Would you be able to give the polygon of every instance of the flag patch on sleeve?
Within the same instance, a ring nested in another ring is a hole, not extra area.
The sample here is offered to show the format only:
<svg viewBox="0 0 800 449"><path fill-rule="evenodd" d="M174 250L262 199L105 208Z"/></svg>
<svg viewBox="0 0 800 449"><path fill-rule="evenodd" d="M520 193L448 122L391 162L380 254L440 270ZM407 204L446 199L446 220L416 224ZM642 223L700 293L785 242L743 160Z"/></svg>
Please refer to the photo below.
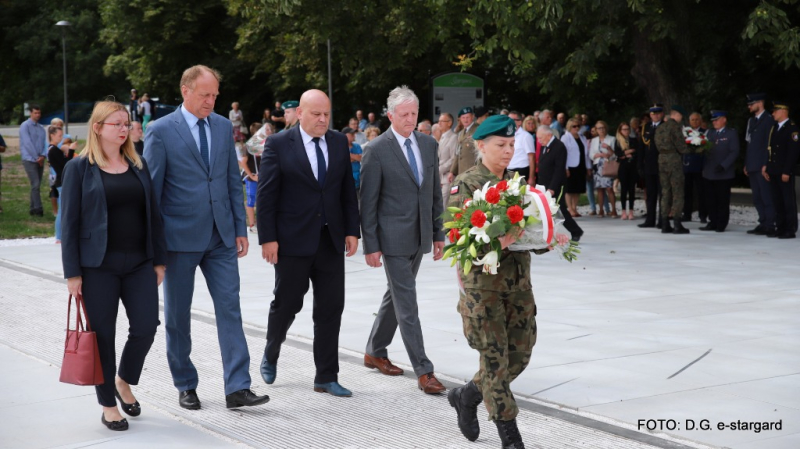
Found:
<svg viewBox="0 0 800 449"><path fill-rule="evenodd" d="M457 185L451 187L450 194L453 195L457 194L459 191L459 186Z"/></svg>

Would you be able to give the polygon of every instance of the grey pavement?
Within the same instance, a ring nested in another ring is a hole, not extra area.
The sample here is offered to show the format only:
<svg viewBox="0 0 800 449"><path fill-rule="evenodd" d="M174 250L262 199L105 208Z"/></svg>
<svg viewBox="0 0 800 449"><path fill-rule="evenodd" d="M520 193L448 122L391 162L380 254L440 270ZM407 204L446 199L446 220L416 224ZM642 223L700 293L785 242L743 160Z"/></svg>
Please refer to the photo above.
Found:
<svg viewBox="0 0 800 449"><path fill-rule="evenodd" d="M739 225L722 234L697 231L698 223L690 223L691 235L677 236L636 228L636 221L584 218L578 220L585 230L580 261L570 265L550 254L534 257L532 269L539 335L530 366L511 386L524 406L519 419L525 441L545 447L623 447L618 443L674 447L722 446L736 448L800 448L800 353L797 349L800 313L799 242L748 236ZM251 355L255 389L274 398L263 409L234 412L224 411L218 350L212 326L213 306L199 272L194 302L195 318L196 359L202 359L201 400L210 401L209 415L187 414L178 408L164 360L163 328L150 356L142 385L136 391L147 405L163 415L150 414L148 419L174 419L170 425L203 443L210 435L221 435L220 445L238 442L255 447L317 447L323 440L336 447L497 447L496 433L485 420L479 443L466 443L454 426L454 415L444 399L421 396L411 378L385 378L357 364L386 284L383 270L367 268L361 253L347 260L347 301L341 330L342 383L356 395L340 409L341 400L309 392L313 366L307 342L314 336L308 302L290 330L293 336L279 366L279 381L268 387L257 375L274 280L273 269L260 259L255 237L251 237L251 254L240 260L243 312ZM0 343L53 365L59 365L66 291L60 277L60 247L51 244L0 247L0 301L4 309ZM456 306L455 270L427 256L418 279L419 306L427 352L442 377L458 383L471 377L477 366L477 356L464 339ZM12 414L32 419L38 415L22 410L37 403L34 392L47 391L81 399L82 408L73 414L46 414L53 427L86 429L87 435L116 438L86 416L98 410L89 390L57 384L57 369L51 366L17 408L0 407L0 447L53 447L62 444L56 432L48 445L4 445L5 435L21 435L21 428L7 425L5 417ZM718 422L779 422L782 430L717 430ZM34 307L49 322L28 338L23 333ZM399 334L389 349L392 360L407 368L408 362ZM675 420L652 432L639 428L639 420ZM16 352L1 351L0 358L33 364L40 363ZM709 420L710 430L686 430L691 421ZM1 363L0 380L10 379L9 363ZM149 428L128 433L156 439ZM293 446L286 434L302 438ZM257 421L257 436L247 433Z"/></svg>

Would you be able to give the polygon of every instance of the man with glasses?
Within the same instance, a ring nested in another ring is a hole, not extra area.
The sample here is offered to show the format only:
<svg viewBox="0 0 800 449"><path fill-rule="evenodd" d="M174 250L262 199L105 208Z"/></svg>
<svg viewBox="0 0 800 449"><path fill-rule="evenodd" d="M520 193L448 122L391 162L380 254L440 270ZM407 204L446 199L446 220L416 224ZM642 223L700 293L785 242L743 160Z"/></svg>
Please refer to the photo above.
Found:
<svg viewBox="0 0 800 449"><path fill-rule="evenodd" d="M458 144L458 140L456 134L452 131L453 121L453 116L449 113L445 112L440 115L438 124L442 134L439 140L439 163L440 181L442 190L443 204L445 208L449 200L449 196L450 182L447 175L454 161Z"/></svg>
<svg viewBox="0 0 800 449"><path fill-rule="evenodd" d="M534 173L535 165L535 144L532 135L521 126L523 121L522 114L517 111L511 111L508 116L513 119L516 127L514 149L514 153L507 170L518 173L521 176L525 177L527 183L531 185L535 183Z"/></svg>

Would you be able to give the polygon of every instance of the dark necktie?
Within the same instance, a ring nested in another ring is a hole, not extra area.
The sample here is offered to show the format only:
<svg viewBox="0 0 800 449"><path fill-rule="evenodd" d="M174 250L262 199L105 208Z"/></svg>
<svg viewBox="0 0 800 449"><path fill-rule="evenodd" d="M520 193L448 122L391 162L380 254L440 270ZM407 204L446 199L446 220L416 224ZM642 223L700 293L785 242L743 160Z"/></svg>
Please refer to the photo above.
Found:
<svg viewBox="0 0 800 449"><path fill-rule="evenodd" d="M406 138L405 144L407 155L410 166L415 178L417 185L420 185L420 178L416 160L414 153L411 146L411 140Z"/></svg>
<svg viewBox="0 0 800 449"><path fill-rule="evenodd" d="M325 183L326 173L326 165L324 155L320 146L319 142L321 138L315 137L312 140L314 141L317 159L317 175L318 181L321 187L323 187Z"/></svg>
<svg viewBox="0 0 800 449"><path fill-rule="evenodd" d="M200 152L202 158L206 166L207 170L210 171L209 150L207 138L205 130L205 120L200 120L196 123L198 123L199 130Z"/></svg>

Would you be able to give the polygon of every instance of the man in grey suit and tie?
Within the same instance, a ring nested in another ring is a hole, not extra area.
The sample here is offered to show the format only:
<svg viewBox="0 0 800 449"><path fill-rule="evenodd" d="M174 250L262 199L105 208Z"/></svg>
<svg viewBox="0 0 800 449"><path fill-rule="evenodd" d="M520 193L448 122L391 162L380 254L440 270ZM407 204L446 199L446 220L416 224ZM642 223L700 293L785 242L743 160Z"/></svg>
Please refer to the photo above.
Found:
<svg viewBox="0 0 800 449"><path fill-rule="evenodd" d="M364 359L365 366L378 369L385 375L401 375L403 371L391 363L386 349L391 342L398 326L420 388L427 394L438 394L445 391L445 387L436 379L432 362L426 357L418 311L415 280L423 255L434 249L434 260L440 260L443 254L444 236L441 217L443 208L436 140L431 137L414 130L418 118L419 100L412 90L404 86L391 90L387 102L390 129L370 143L370 150L362 158L361 183L361 212L362 234L367 264L372 267L380 267L382 256L388 281L388 285L367 343Z"/></svg>
<svg viewBox="0 0 800 449"><path fill-rule="evenodd" d="M212 69L199 64L184 71L180 84L183 103L175 112L147 126L144 154L150 168L154 192L162 214L167 242L167 270L164 281L167 356L174 383L179 392L179 405L193 411L201 407L196 391L198 374L191 360L190 315L196 268L201 268L213 301L223 366L227 409L268 403L269 396L257 396L250 389L249 354L242 326L239 298L239 277L237 256L242 258L249 252L242 200L243 196L233 138L231 121L212 112L219 89L220 74Z"/></svg>

